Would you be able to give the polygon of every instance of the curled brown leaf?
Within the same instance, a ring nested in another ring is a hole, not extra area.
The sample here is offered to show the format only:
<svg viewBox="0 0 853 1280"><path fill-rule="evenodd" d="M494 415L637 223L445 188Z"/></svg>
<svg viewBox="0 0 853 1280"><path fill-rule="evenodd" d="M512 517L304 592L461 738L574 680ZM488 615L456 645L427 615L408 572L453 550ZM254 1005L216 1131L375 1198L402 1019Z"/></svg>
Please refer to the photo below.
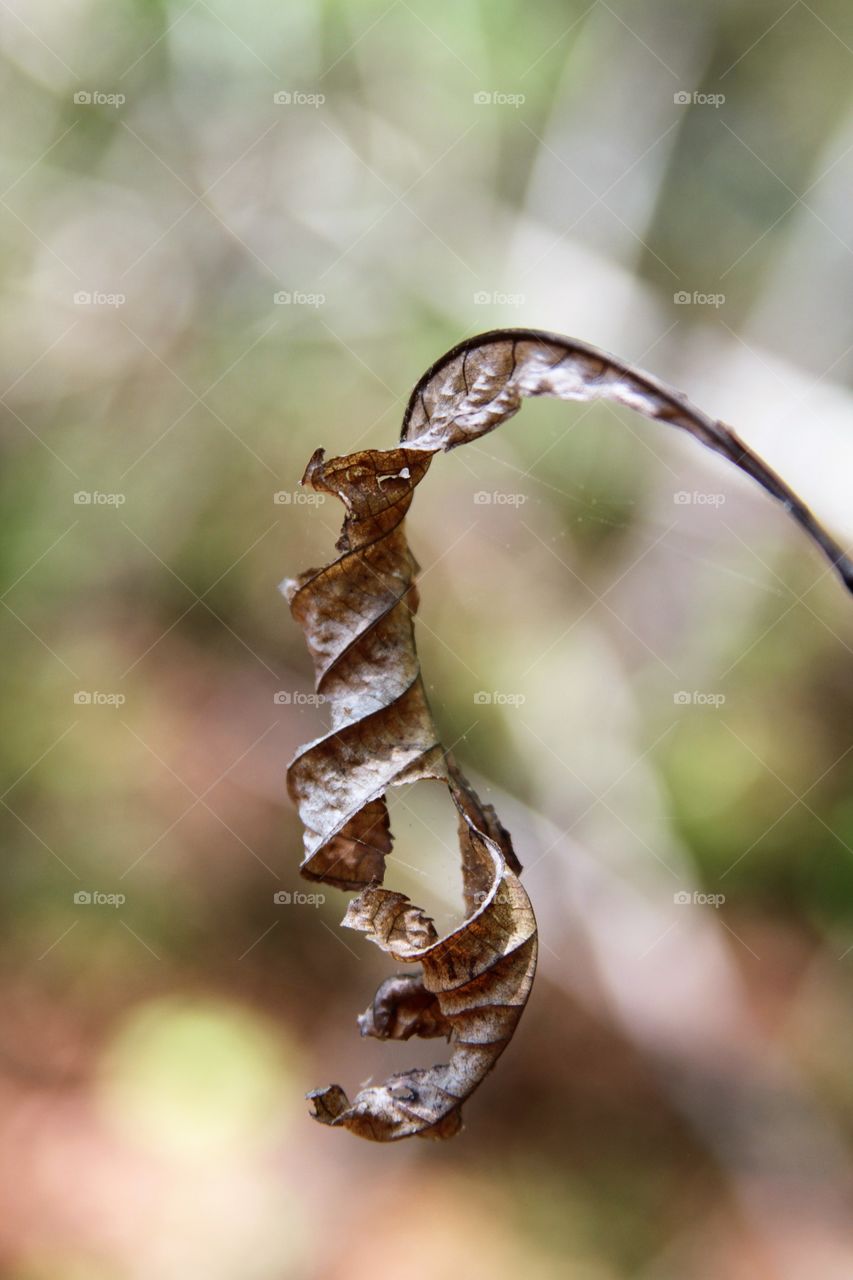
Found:
<svg viewBox="0 0 853 1280"><path fill-rule="evenodd" d="M402 521L435 453L477 439L517 413L523 398L544 395L575 401L608 399L687 432L749 475L782 504L826 554L849 589L853 591L853 564L795 493L725 425L708 417L667 385L586 344L537 330L502 330L473 337L444 355L417 383L405 411L400 447L363 451L327 461L319 449L309 463L302 483L341 499L346 512L336 561L283 584L293 615L303 628L315 668L316 685L331 710L330 731L300 750L288 770L288 788L305 826L304 876L360 893L350 903L343 924L361 932L400 963L420 965L420 972L387 978L359 1022L362 1034L387 1039L448 1037L452 1050L447 1064L392 1075L384 1084L363 1088L351 1102L338 1084L311 1093L317 1120L374 1140L452 1136L461 1126L461 1106L488 1073L512 1037L530 992L536 965L537 927L510 838L491 807L482 804L439 739L424 691L414 640L418 566L407 544ZM466 915L461 925L440 938L431 919L403 895L381 887L392 840L385 798L388 789L427 779L444 783L457 810Z"/></svg>

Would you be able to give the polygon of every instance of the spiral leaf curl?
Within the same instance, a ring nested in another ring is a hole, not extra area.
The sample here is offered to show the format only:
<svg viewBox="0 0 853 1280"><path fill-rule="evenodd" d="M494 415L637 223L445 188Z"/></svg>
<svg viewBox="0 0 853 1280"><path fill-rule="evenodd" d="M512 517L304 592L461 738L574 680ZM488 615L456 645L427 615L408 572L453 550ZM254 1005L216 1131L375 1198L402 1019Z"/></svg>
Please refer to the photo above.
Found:
<svg viewBox="0 0 853 1280"><path fill-rule="evenodd" d="M351 1102L338 1084L311 1093L317 1120L376 1141L451 1136L461 1128L461 1106L488 1073L512 1037L532 987L537 955L536 923L510 839L491 806L482 804L439 739L424 691L414 639L418 567L405 538L403 520L435 454L477 439L516 414L524 398L545 395L572 401L608 399L687 432L750 476L783 505L829 558L847 587L853 592L853 563L794 492L724 424L705 415L669 386L584 343L534 330L502 330L473 337L445 354L417 383L406 408L400 446L386 450L367 450L327 461L319 449L308 464L302 483L342 500L346 513L336 561L282 584L292 612L305 634L315 669L316 686L331 711L331 730L299 751L288 770L288 788L305 826L303 876L358 892L343 920L403 964L420 964L421 974L396 975L384 982L359 1022L362 1034L394 1039L447 1037L453 1049L448 1064L394 1074L382 1085L363 1088ZM427 779L444 782L457 809L466 916L461 925L440 938L431 919L403 895L381 887L392 840L385 796L388 789Z"/></svg>

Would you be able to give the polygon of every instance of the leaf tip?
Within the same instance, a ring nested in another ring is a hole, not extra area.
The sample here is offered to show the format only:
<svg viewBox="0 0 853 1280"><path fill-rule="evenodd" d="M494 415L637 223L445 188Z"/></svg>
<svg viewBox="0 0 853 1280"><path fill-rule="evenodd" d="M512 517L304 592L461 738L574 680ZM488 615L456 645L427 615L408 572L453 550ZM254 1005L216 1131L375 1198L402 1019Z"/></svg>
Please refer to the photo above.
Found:
<svg viewBox="0 0 853 1280"><path fill-rule="evenodd" d="M327 1125L335 1124L340 1116L350 1108L349 1100L343 1088L335 1083L325 1088L312 1090L305 1097L315 1105L310 1115L320 1123Z"/></svg>
<svg viewBox="0 0 853 1280"><path fill-rule="evenodd" d="M322 448L318 448L314 452L309 460L301 480L300 484L304 486L314 487L314 479L318 473L322 470L325 460L325 450Z"/></svg>

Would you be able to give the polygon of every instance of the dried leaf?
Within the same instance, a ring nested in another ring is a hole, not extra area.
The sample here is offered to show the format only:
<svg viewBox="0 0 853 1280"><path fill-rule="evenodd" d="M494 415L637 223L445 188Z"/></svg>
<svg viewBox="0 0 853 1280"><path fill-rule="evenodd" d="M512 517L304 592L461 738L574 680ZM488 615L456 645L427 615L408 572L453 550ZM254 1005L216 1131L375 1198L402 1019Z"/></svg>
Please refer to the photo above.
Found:
<svg viewBox="0 0 853 1280"><path fill-rule="evenodd" d="M670 387L583 343L536 331L506 329L468 339L441 358L417 383L405 412L400 448L364 451L327 461L319 449L309 463L302 483L339 498L347 509L335 562L283 584L294 616L303 628L315 667L316 685L331 710L331 731L302 748L288 770L288 787L305 827L304 876L359 892L343 919L400 962L420 965L420 972L386 979L359 1022L362 1034L387 1039L448 1037L452 1050L448 1064L407 1071L360 1091L351 1102L338 1084L312 1093L317 1120L381 1142L412 1136L449 1138L461 1127L461 1106L487 1074L513 1035L531 989L537 954L536 924L509 835L490 806L482 804L440 742L426 699L414 642L417 566L402 529L404 518L434 453L475 440L515 414L524 397L546 395L580 402L607 398L686 431L745 471L784 506L828 556L849 589L853 590L853 564L786 484L725 425L704 415ZM440 938L432 921L403 895L380 887L392 841L385 796L388 789L424 779L444 782L457 809L466 916L461 926Z"/></svg>

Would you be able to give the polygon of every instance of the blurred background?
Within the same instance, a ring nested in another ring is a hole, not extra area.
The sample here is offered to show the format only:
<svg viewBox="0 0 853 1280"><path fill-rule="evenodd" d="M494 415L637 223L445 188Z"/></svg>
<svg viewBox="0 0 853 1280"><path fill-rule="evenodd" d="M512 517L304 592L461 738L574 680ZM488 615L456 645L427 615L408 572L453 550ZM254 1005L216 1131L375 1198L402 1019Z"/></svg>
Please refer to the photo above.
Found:
<svg viewBox="0 0 853 1280"><path fill-rule="evenodd" d="M853 540L853 243L853 13L843 0L784 1L472 0L463 6L412 1L5 0L0 10L2 500L3 790L0 1266L13 1280L251 1280L561 1276L592 1280L845 1278L853 1274L853 681L853 601L782 509L694 442L612 407L533 403L499 433L436 461L413 506L408 535L424 571L418 637L425 677L442 736L513 834L542 931L540 976L514 1044L465 1111L466 1131L452 1143L376 1147L310 1122L304 1091L338 1080L346 1088L439 1059L443 1045L361 1043L354 1020L390 967L375 947L339 928L347 895L300 901L301 830L284 792L285 767L300 744L324 731L302 638L276 588L281 578L330 559L342 511L298 489L309 454L393 444L409 389L430 362L465 335L501 326L547 327L604 347L670 381L735 428L787 478L846 546ZM397 846L387 879L450 924L460 916L450 801L425 784L392 798Z"/></svg>

